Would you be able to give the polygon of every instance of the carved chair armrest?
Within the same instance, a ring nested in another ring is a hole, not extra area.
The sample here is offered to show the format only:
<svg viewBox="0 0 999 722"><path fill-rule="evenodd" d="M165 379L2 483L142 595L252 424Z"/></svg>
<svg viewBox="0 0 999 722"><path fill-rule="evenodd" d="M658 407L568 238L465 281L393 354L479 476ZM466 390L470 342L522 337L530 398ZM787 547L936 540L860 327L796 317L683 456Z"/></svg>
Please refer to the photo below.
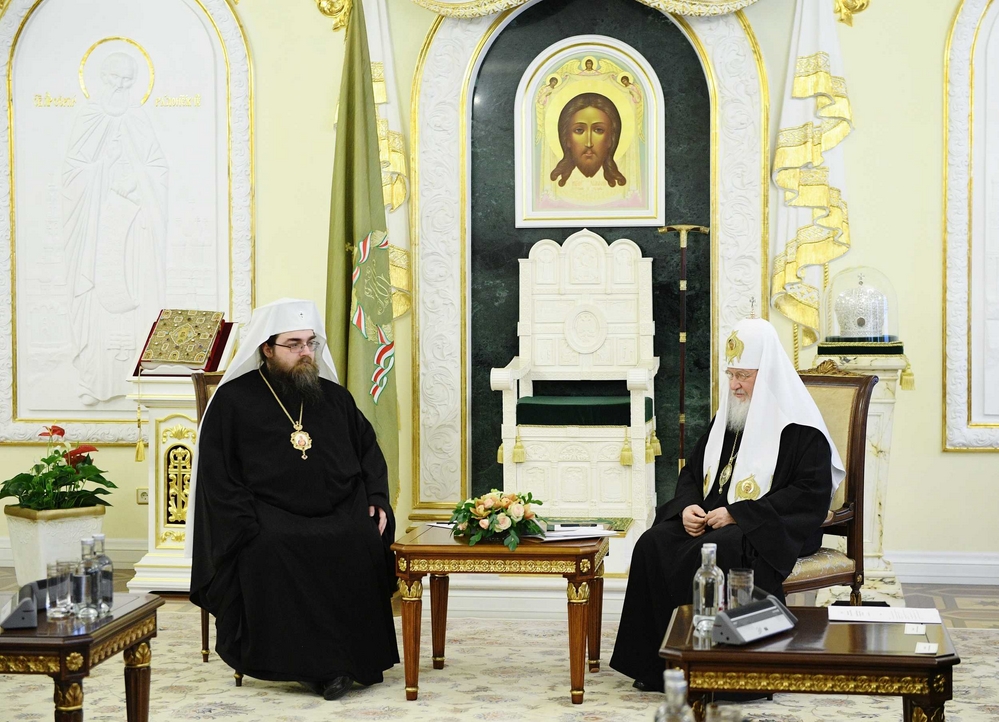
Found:
<svg viewBox="0 0 999 722"><path fill-rule="evenodd" d="M853 519L855 516L854 504L852 502L834 511L830 511L821 527L835 526Z"/></svg>
<svg viewBox="0 0 999 722"><path fill-rule="evenodd" d="M628 370L627 375L627 386L630 391L642 391L651 390L653 386L653 381L659 367L659 359L655 358L648 361L643 362Z"/></svg>
<svg viewBox="0 0 999 722"><path fill-rule="evenodd" d="M493 368L490 372L490 386L493 391L503 391L505 390L516 391L518 381L531 372L531 364L522 362L519 356L513 358L507 366L502 368Z"/></svg>

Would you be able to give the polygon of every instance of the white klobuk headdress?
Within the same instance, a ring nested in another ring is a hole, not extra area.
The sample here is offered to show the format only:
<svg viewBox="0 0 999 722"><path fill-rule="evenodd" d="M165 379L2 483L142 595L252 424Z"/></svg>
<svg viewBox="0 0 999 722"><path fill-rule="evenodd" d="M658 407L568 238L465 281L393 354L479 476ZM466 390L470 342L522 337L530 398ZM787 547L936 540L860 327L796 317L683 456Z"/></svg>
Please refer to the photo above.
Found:
<svg viewBox="0 0 999 722"><path fill-rule="evenodd" d="M257 370L261 363L258 351L259 347L272 336L292 331L311 329L323 344L322 352L316 359L320 376L338 384L338 377L328 345L324 325L315 303L309 300L284 298L255 309L239 341L239 348L220 382L219 387L234 379ZM199 429L195 450L188 499L186 523L185 555L190 557L193 550L194 520L197 472L201 434Z"/></svg>
<svg viewBox="0 0 999 722"><path fill-rule="evenodd" d="M729 486L727 497L729 503L758 499L769 491L778 456L782 431L790 424L812 427L823 433L831 449L832 494L835 493L845 476L845 467L820 412L783 349L773 326L767 320L752 318L738 322L725 344L726 359L729 369L758 370L741 443ZM720 402L715 421L710 431L704 454L705 496L713 488L718 471L730 400L728 381L723 370L720 381Z"/></svg>

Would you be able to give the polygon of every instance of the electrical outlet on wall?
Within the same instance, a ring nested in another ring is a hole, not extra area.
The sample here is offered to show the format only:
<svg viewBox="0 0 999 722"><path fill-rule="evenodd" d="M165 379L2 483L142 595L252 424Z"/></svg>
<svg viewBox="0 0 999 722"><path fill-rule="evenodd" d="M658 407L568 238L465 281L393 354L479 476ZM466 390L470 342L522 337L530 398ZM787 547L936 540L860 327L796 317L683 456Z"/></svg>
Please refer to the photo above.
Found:
<svg viewBox="0 0 999 722"><path fill-rule="evenodd" d="M147 487L136 488L136 500L137 504L142 505L147 505L149 502L149 491Z"/></svg>

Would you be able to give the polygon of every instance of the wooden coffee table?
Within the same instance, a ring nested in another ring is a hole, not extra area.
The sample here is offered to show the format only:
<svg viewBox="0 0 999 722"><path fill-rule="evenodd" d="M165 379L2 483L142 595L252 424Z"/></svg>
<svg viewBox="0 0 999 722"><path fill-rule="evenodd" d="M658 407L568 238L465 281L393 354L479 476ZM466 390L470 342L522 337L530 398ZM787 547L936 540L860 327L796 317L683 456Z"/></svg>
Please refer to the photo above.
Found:
<svg viewBox="0 0 999 722"><path fill-rule="evenodd" d="M83 680L94 666L124 651L127 722L144 722L148 720L151 658L150 640L157 634L156 609L165 603L160 597L153 595L115 594L111 615L86 623L74 618L49 621L44 613L39 615L39 627L32 629L0 630L0 673L46 674L54 678L55 722L81 722L83 718Z"/></svg>
<svg viewBox="0 0 999 722"><path fill-rule="evenodd" d="M513 552L501 544L481 542L471 547L464 540L452 538L449 529L421 525L391 546L396 555L396 572L402 597L402 617L406 698L411 701L418 698L418 685L423 577L430 573L433 669L443 669L449 576L455 573L532 574L560 575L567 579L569 631L570 691L572 704L582 704L584 693L584 660L588 639L590 672L599 671L601 621L603 589L603 562L608 550L608 538L590 539L568 542L542 542L526 539Z"/></svg>
<svg viewBox="0 0 999 722"><path fill-rule="evenodd" d="M687 678L689 699L698 720L703 720L709 693L717 692L794 692L877 695L894 695L903 697L903 719L907 722L944 722L944 702L952 698L952 669L960 661L943 624L927 624L925 635L906 635L903 624L829 622L827 608L798 607L790 609L799 621L793 630L745 646L711 645L692 635L692 607L688 605L676 609L659 652L670 667L683 669ZM936 654L915 654L916 642L937 643Z"/></svg>

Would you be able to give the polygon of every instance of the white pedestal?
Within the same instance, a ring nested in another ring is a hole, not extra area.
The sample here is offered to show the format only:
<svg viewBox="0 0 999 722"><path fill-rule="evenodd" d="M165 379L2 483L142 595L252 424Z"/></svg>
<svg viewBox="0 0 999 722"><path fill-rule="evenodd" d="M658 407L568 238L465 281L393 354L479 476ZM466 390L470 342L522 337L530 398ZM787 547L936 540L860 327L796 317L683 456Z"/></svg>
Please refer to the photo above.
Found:
<svg viewBox="0 0 999 722"><path fill-rule="evenodd" d="M187 505L197 428L194 390L190 377L142 377L140 381L132 377L133 392L128 395L143 408L144 428L149 442L146 462L148 466L148 551L134 567L135 575L128 584L129 591L135 593L162 592L188 592L190 584L191 560L184 556Z"/></svg>
<svg viewBox="0 0 999 722"><path fill-rule="evenodd" d="M873 356L817 356L815 362L816 366L827 359L833 361L840 369L870 375L877 375L879 379L872 396L868 419L865 471L864 526L864 567L866 581L863 594L865 599L882 598L901 601L901 590L890 562L883 556L883 536L895 401L900 375L907 363L904 356Z"/></svg>

